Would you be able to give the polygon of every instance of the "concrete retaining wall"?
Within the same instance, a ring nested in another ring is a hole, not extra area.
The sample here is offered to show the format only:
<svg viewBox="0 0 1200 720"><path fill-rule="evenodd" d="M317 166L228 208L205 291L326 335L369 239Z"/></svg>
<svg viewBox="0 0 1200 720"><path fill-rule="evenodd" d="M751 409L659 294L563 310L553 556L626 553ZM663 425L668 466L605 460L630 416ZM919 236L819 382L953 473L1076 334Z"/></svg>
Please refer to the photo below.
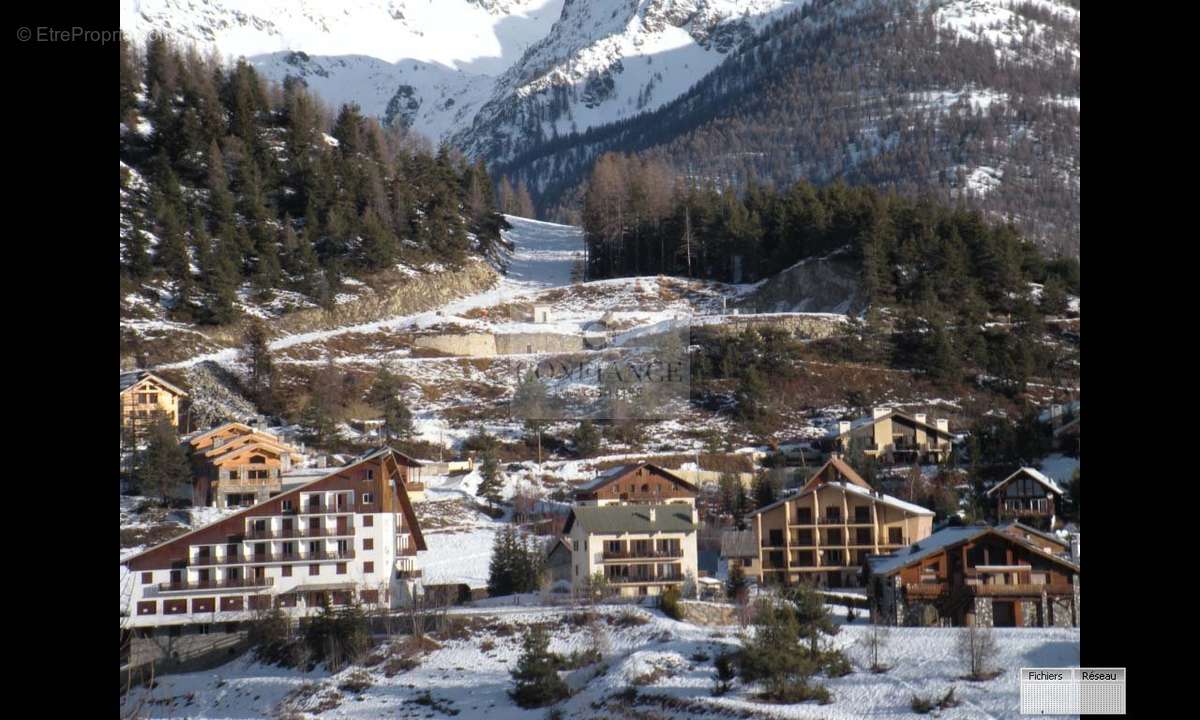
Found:
<svg viewBox="0 0 1200 720"><path fill-rule="evenodd" d="M431 349L448 355L459 356L482 356L489 357L497 355L497 347L495 337L488 333L463 333L419 336L413 339L414 347Z"/></svg>
<svg viewBox="0 0 1200 720"><path fill-rule="evenodd" d="M495 335L496 352L501 355L530 353L555 353L578 352L584 349L583 337L579 335L573 335L558 333L507 333Z"/></svg>

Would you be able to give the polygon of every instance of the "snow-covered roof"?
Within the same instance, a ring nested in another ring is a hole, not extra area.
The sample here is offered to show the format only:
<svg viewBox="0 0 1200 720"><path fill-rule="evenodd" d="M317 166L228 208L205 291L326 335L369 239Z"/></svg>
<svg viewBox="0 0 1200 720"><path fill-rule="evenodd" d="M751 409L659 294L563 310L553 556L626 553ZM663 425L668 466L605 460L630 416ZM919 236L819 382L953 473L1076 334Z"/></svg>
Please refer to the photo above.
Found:
<svg viewBox="0 0 1200 720"><path fill-rule="evenodd" d="M887 575L941 551L946 548L988 534L992 534L1019 545L1050 560L1078 571L1078 566L1074 563L1056 555L1048 552L1026 540L1001 531L997 528L983 525L947 527L905 548L887 555L875 556L868 556L867 565L872 575Z"/></svg>
<svg viewBox="0 0 1200 720"><path fill-rule="evenodd" d="M642 467L648 468L654 472L682 485L694 492L699 492L696 486L662 467L646 462L627 463L610 468L602 472L592 480L576 487L576 491L587 492L593 491L605 485Z"/></svg>
<svg viewBox="0 0 1200 720"><path fill-rule="evenodd" d="M960 526L945 528L913 544L907 548L883 556L868 556L867 562L870 573L876 575L887 574L934 554L951 545L970 540L989 532L991 528L984 526Z"/></svg>
<svg viewBox="0 0 1200 720"><path fill-rule="evenodd" d="M757 509L749 515L753 516L772 509L786 502L798 499L823 487L836 487L856 495L915 514L933 516L934 512L928 509L902 500L898 498L844 481L835 481L811 485L799 492L787 495L770 504Z"/></svg>
<svg viewBox="0 0 1200 720"><path fill-rule="evenodd" d="M1005 486L1014 479L1023 474L1027 475L1053 492L1062 496L1063 491L1053 480L1035 468L1027 467L1022 467L994 486L985 493L991 495L1001 488Z"/></svg>

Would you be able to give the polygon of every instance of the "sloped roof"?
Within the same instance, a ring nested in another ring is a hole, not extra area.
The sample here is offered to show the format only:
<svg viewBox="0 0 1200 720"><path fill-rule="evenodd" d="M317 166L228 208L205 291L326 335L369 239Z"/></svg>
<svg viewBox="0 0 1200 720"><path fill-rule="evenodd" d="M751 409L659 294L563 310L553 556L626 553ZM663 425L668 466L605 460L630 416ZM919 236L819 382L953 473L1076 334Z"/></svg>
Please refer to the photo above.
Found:
<svg viewBox="0 0 1200 720"><path fill-rule="evenodd" d="M366 453L349 464L330 469L327 473L292 487L279 494L241 509L235 512L146 549L123 560L120 564L130 566L131 562L161 548L177 543L185 543L187 539L211 527L248 514L253 510L264 504L292 496L331 476L351 470L357 465L390 452L395 456L407 457L387 446ZM406 524L419 551L427 549L417 518L405 491L397 493L400 499L401 509L405 516ZM398 484L399 489L403 490L402 484Z"/></svg>
<svg viewBox="0 0 1200 720"><path fill-rule="evenodd" d="M696 486L671 472L657 465L647 462L641 461L639 462L622 464L606 470L590 481L575 488L577 492L592 492L612 482L618 481L633 472L641 468L649 468L654 472L682 485L694 493L700 491Z"/></svg>
<svg viewBox="0 0 1200 720"><path fill-rule="evenodd" d="M770 504L757 509L748 515L752 516L773 509L786 502L798 499L818 490L821 486L833 486L862 497L918 515L935 515L932 511L925 508L873 490L848 464L835 456L814 473L799 492L783 497ZM831 465L851 481L831 481L823 477L824 470Z"/></svg>
<svg viewBox="0 0 1200 720"><path fill-rule="evenodd" d="M1006 486L1013 480L1023 474L1028 476L1048 489L1057 494L1062 495L1063 491L1053 480L1035 468L1029 467L1022 467L988 490L985 495L991 495L1001 488Z"/></svg>
<svg viewBox="0 0 1200 720"><path fill-rule="evenodd" d="M913 416L890 407L887 412L877 417L871 415L858 418L852 421L849 430L839 433L835 424L828 432L829 437L842 437L848 435L854 431L867 426L872 425L888 417L899 419L910 424L924 428L926 432L944 436L952 439L952 434L947 430L942 430L926 422L919 421Z"/></svg>
<svg viewBox="0 0 1200 720"><path fill-rule="evenodd" d="M233 421L223 423L208 430L194 434L185 440L194 445L213 434L217 433L229 428L237 428L245 431L245 434L256 433L270 437L276 437L274 434L263 431L241 422Z"/></svg>
<svg viewBox="0 0 1200 720"><path fill-rule="evenodd" d="M1015 528L1028 533L1039 537L1063 547L1069 549L1070 542L1054 535L1047 533L1015 520L1011 520L996 526L996 530L1005 531L1011 528Z"/></svg>
<svg viewBox="0 0 1200 720"><path fill-rule="evenodd" d="M163 386L167 389L181 396L188 396L188 393L177 386L150 372L145 370L137 370L133 371L120 373L120 392L123 393L141 381L148 378L152 379Z"/></svg>
<svg viewBox="0 0 1200 720"><path fill-rule="evenodd" d="M836 455L832 455L828 461L813 473L803 487L802 491L818 485L831 482L823 476L827 469L832 467L841 476L857 486L870 489L870 485L848 464Z"/></svg>
<svg viewBox="0 0 1200 720"><path fill-rule="evenodd" d="M1079 571L1078 565L1046 551L1022 539L989 526L976 525L944 528L902 550L886 555L868 556L867 565L872 575L888 575L941 551L946 548L990 534L1018 545L1049 560L1064 566L1075 572Z"/></svg>
<svg viewBox="0 0 1200 720"><path fill-rule="evenodd" d="M753 530L748 529L743 531L733 530L724 530L721 535L721 557L749 557L758 555L757 541Z"/></svg>
<svg viewBox="0 0 1200 720"><path fill-rule="evenodd" d="M886 575L939 552L947 547L982 536L992 529L986 526L960 526L945 528L922 539L907 548L885 555L867 557L867 564L872 574Z"/></svg>
<svg viewBox="0 0 1200 720"><path fill-rule="evenodd" d="M692 521L692 506L681 503L670 503L658 505L631 505L581 506L573 508L564 528L564 533L569 532L576 521L588 532L604 534L665 532L669 533L692 532L698 528ZM650 520L650 510L655 510L655 521Z"/></svg>

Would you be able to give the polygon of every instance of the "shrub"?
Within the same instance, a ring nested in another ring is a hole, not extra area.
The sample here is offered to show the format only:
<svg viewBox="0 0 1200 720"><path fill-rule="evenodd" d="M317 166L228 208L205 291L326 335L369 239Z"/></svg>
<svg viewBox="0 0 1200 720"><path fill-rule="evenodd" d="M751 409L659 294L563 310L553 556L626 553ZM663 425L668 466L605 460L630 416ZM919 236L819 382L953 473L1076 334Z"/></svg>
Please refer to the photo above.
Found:
<svg viewBox="0 0 1200 720"><path fill-rule="evenodd" d="M527 708L541 707L556 702L569 696L569 689L559 676L556 667L555 657L548 651L549 639L544 627L534 626L525 638L521 655L518 660L516 668L511 673L515 684L509 694L520 707Z"/></svg>
<svg viewBox="0 0 1200 720"><path fill-rule="evenodd" d="M646 625L649 621L649 619L638 613L631 610L625 610L614 618L610 616L608 621L616 627L625 628Z"/></svg>
<svg viewBox="0 0 1200 720"><path fill-rule="evenodd" d="M820 663L823 670L827 676L833 678L842 677L851 673L852 667L849 661L842 652L836 650L832 650L822 654Z"/></svg>
<svg viewBox="0 0 1200 720"><path fill-rule="evenodd" d="M595 648L582 651L574 651L569 656L563 657L558 655L552 654L555 660L556 667L560 670L573 670L599 662L603 659L602 654Z"/></svg>
<svg viewBox="0 0 1200 720"><path fill-rule="evenodd" d="M928 714L934 709L935 704L932 699L914 694L911 699L910 706L913 712L921 714Z"/></svg>
<svg viewBox="0 0 1200 720"><path fill-rule="evenodd" d="M690 658L693 662L697 662L701 663L706 662L710 659L710 656L702 651L697 651L690 656Z"/></svg>
<svg viewBox="0 0 1200 720"><path fill-rule="evenodd" d="M662 610L667 616L677 620L683 620L683 612L682 608L679 604L681 597L681 592L677 587L671 586L660 595L659 605Z"/></svg>
<svg viewBox="0 0 1200 720"><path fill-rule="evenodd" d="M338 688L344 691L357 693L361 693L372 686L374 683L369 673L361 669L357 669L351 673L339 683Z"/></svg>
<svg viewBox="0 0 1200 720"><path fill-rule="evenodd" d="M714 665L716 670L715 683L713 693L716 697L726 694L732 687L732 683L736 676L736 653L723 651L716 658Z"/></svg>
<svg viewBox="0 0 1200 720"><path fill-rule="evenodd" d="M999 673L990 669L990 664L997 653L997 648L991 628L972 625L963 629L958 641L957 654L966 667L967 673L965 677L971 680L989 680L995 678Z"/></svg>
<svg viewBox="0 0 1200 720"><path fill-rule="evenodd" d="M486 653L492 651L496 647L496 643L492 639L487 639L480 643L479 648L480 652Z"/></svg>

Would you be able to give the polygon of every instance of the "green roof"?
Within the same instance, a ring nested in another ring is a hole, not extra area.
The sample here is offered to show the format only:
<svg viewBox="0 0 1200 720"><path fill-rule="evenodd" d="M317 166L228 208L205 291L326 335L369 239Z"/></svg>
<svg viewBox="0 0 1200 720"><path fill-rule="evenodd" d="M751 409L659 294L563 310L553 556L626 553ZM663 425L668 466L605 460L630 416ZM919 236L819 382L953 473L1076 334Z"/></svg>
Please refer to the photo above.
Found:
<svg viewBox="0 0 1200 720"><path fill-rule="evenodd" d="M683 502L657 505L628 505L578 506L573 509L573 522L578 522L588 533L601 534L663 532L668 533L686 533L697 529L692 520L692 506ZM655 522L650 522L650 512L653 508L655 512Z"/></svg>

